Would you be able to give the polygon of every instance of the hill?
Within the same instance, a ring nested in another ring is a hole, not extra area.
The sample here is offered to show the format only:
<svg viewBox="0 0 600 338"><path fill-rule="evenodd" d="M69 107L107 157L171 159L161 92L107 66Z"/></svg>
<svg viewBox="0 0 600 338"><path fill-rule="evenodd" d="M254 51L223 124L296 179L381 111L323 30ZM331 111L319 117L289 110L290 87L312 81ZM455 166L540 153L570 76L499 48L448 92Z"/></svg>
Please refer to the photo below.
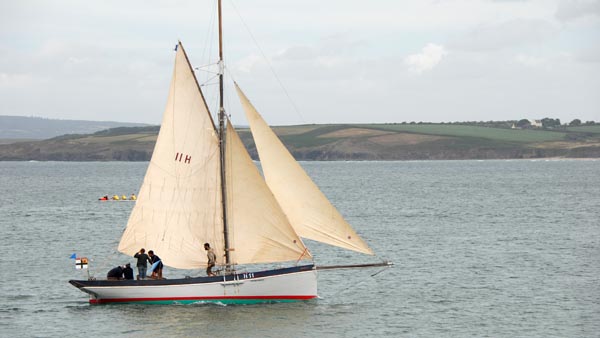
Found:
<svg viewBox="0 0 600 338"><path fill-rule="evenodd" d="M571 127L558 130L508 129L467 125L447 124L332 124L322 125L281 126L273 128L295 157L300 160L432 160L455 159L508 159L562 157L571 158L600 158L600 126ZM42 141L31 141L0 145L0 160L112 161L145 161L150 159L159 126L150 127L116 128L85 135L66 135ZM241 127L238 132L253 158L257 160L257 153L249 131Z"/></svg>
<svg viewBox="0 0 600 338"><path fill-rule="evenodd" d="M10 116L0 115L0 143L12 143L11 140L36 139L46 139L66 134L87 134L106 129L118 127L122 127L145 126L147 124L104 121L63 120L57 119L51 119L36 117Z"/></svg>

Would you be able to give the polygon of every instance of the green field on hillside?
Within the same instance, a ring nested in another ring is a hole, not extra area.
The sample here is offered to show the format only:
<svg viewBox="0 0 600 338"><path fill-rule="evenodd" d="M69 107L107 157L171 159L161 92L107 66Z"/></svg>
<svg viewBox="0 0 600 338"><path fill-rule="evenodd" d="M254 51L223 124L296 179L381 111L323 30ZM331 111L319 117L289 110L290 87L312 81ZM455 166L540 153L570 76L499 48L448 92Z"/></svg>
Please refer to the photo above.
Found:
<svg viewBox="0 0 600 338"><path fill-rule="evenodd" d="M307 160L440 160L475 159L538 158L552 157L577 158L600 158L600 126L569 127L560 131L523 129L504 129L493 126L450 124L340 124L281 126L272 127L296 158ZM158 132L159 126L116 128L97 132L93 134L65 135L42 141L19 142L8 144L0 144L0 160L101 161L105 160L128 161L146 161L150 159ZM252 155L257 158L256 148L249 130L241 126L238 133Z"/></svg>
<svg viewBox="0 0 600 338"><path fill-rule="evenodd" d="M347 129L349 125L322 125L315 128L297 129L298 134L294 134L280 135L283 142L292 146L299 147L310 147L322 145L330 143L336 140L338 138L321 138L320 136L340 130ZM276 131L279 135L279 128L276 128Z"/></svg>
<svg viewBox="0 0 600 338"><path fill-rule="evenodd" d="M591 126L583 126L573 127L569 127L566 129L570 132L574 132L591 133L600 133L600 125L595 125Z"/></svg>
<svg viewBox="0 0 600 338"><path fill-rule="evenodd" d="M563 132L525 129L508 129L481 127L477 126L457 125L435 124L366 124L355 126L374 129L424 134L441 136L464 137L481 138L509 142L528 143L535 142L556 141L563 140L567 133Z"/></svg>

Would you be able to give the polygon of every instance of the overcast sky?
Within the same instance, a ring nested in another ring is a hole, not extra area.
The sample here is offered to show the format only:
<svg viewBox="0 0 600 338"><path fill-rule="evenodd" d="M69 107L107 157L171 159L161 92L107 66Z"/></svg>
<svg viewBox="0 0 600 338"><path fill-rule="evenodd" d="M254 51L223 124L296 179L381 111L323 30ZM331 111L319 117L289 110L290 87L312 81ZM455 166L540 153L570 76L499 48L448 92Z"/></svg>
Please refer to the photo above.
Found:
<svg viewBox="0 0 600 338"><path fill-rule="evenodd" d="M224 0L225 59L229 81L234 78L270 124L496 120L553 117L569 123L573 118L600 121L600 0L379 0L365 1L343 0ZM180 38L194 66L199 67L217 61L215 0L42 1L20 0L0 0L0 115L38 116L51 118L160 123L165 104L174 58L173 48ZM229 84L226 95L227 109L236 124L247 124L235 94ZM205 89L209 107L215 108L215 87L208 72L197 71L201 83L209 80Z"/></svg>

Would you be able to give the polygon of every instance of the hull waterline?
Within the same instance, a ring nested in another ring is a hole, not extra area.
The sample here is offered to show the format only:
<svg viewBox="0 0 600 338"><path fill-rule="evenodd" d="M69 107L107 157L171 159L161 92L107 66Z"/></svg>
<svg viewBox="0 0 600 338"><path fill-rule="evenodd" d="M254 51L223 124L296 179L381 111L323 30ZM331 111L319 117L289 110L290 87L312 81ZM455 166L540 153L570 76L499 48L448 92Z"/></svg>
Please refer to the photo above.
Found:
<svg viewBox="0 0 600 338"><path fill-rule="evenodd" d="M82 280L73 280L69 281L72 285L89 294L91 304L130 303L157 304L183 304L206 303L233 304L246 304L301 301L317 298L317 275L313 265L245 273L239 273L227 276L190 278L167 280L117 281L98 280L94 281Z"/></svg>

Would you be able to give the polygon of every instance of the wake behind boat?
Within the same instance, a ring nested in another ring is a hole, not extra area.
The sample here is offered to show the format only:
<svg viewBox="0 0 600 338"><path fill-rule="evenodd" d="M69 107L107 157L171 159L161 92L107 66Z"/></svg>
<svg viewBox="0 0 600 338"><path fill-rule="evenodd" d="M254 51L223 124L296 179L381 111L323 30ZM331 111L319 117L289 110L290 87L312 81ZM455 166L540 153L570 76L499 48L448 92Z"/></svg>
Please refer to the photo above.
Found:
<svg viewBox="0 0 600 338"><path fill-rule="evenodd" d="M207 266L203 244L210 242L223 269L221 276L155 280L70 280L71 284L89 294L91 304L114 303L189 303L200 302L239 303L284 302L317 298L317 269L312 261L312 254L300 238L306 238L370 255L372 251L331 204L289 152L236 84L236 88L248 120L261 162L264 179L251 159L232 124L226 117L223 105L223 69L221 25L221 4L219 0L219 76L220 92L219 125L215 125L182 44L177 44L174 69L163 119L152 157L118 249L122 253L132 256L142 248L151 248L159 254L164 265L180 269L196 269ZM244 266L254 264L282 264L288 267L249 272ZM389 263L374 263L366 266L387 266Z"/></svg>

